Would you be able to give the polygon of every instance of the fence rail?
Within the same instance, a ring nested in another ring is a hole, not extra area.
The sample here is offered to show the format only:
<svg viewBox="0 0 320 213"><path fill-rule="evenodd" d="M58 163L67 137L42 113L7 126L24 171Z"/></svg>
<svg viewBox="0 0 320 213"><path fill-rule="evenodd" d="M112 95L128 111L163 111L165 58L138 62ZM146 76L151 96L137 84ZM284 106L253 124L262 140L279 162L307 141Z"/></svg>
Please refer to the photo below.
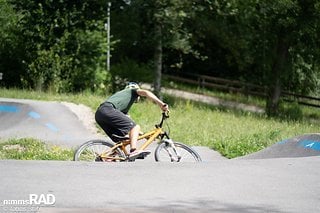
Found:
<svg viewBox="0 0 320 213"><path fill-rule="evenodd" d="M204 75L199 75L187 73L183 73L184 77L179 76L175 75L171 75L165 74L164 76L169 79L198 86L198 87L203 88L212 88L229 92L233 92L240 93L246 95L250 95L257 96L265 98L267 97L267 86L261 86L249 83L245 83L240 81L235 80L231 80L220 78ZM296 102L301 105L303 105L320 108L320 97L315 97L307 96L284 91L282 91L281 94L283 100L287 102Z"/></svg>

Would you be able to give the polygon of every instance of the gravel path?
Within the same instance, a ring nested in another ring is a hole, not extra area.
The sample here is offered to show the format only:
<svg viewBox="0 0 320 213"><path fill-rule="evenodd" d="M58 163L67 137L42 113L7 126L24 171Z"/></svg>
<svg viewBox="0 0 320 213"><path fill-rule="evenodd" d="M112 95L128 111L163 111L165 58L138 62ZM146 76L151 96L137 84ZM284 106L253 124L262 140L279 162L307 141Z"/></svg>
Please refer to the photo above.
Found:
<svg viewBox="0 0 320 213"><path fill-rule="evenodd" d="M170 95L189 100L197 101L200 102L216 106L220 106L230 108L247 111L257 113L262 113L266 112L262 108L252 105L245 104L237 102L223 100L215 97L203 95L174 89L162 88L162 92L166 94ZM151 90L152 88L150 84L144 84L143 83L142 88L146 89Z"/></svg>

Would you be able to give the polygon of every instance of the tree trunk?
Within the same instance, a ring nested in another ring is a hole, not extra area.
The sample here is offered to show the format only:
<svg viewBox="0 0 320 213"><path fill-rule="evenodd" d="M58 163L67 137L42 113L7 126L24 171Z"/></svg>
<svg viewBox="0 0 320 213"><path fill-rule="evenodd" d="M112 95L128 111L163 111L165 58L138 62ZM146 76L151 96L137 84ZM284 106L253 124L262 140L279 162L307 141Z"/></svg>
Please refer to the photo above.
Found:
<svg viewBox="0 0 320 213"><path fill-rule="evenodd" d="M268 95L266 110L268 116L275 116L278 114L279 108L279 101L280 103L282 80L281 82L282 72L285 68L284 66L287 59L288 51L288 46L286 42L282 39L280 38L278 42L276 56L275 60L272 67Z"/></svg>
<svg viewBox="0 0 320 213"><path fill-rule="evenodd" d="M156 43L155 46L154 65L155 78L154 79L154 92L160 99L161 93L161 88L162 70L162 32L161 25L158 24L156 27L155 32L155 39Z"/></svg>

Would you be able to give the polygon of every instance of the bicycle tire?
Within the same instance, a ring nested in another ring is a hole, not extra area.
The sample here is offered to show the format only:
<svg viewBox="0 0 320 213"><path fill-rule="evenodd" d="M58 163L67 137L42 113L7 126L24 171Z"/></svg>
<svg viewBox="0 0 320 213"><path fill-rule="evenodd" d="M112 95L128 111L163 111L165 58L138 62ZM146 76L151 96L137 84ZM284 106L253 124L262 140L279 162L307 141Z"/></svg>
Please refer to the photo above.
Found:
<svg viewBox="0 0 320 213"><path fill-rule="evenodd" d="M188 146L182 143L178 142L173 142L175 148L180 155L181 158L179 159L170 143L163 141L157 147L155 151L155 160L161 162L200 162L202 161L200 156L195 150ZM173 156L171 158L170 154L171 155Z"/></svg>
<svg viewBox="0 0 320 213"><path fill-rule="evenodd" d="M74 156L74 161L86 161L103 162L107 162L101 158L101 154L106 152L115 145L113 142L106 141L102 140L90 140L83 144L75 151ZM118 157L125 158L125 155L121 149L117 148L112 155ZM114 162L114 160L113 160L109 162Z"/></svg>

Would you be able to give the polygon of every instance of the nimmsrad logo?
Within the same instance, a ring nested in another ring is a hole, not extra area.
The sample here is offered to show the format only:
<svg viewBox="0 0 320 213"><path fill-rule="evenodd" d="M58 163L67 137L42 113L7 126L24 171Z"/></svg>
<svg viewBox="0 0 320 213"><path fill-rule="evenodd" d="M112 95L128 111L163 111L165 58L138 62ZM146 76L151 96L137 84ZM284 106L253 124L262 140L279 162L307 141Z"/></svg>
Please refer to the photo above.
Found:
<svg viewBox="0 0 320 213"><path fill-rule="evenodd" d="M2 210L4 210L8 212L18 212L16 211L25 212L31 212L39 210L40 207L51 207L55 205L56 199L54 195L52 194L29 194L29 199L21 199L17 200L13 199L7 199L2 201Z"/></svg>

